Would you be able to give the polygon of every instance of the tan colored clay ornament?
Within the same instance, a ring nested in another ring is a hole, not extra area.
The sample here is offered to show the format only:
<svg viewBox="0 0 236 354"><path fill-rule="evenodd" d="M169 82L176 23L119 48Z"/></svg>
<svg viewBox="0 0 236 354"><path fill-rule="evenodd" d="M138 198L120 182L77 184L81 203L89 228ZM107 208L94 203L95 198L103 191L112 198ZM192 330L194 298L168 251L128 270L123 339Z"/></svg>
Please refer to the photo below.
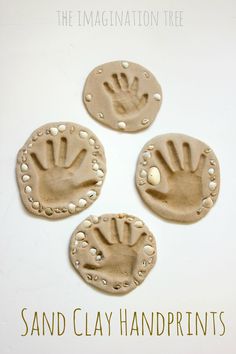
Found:
<svg viewBox="0 0 236 354"><path fill-rule="evenodd" d="M86 81L83 94L83 98L85 106L91 116L101 123L113 129L123 132L134 132L142 130L148 127L154 120L160 108L162 99L162 92L159 84L151 72L140 65L135 63L124 61L115 61L98 66L90 73Z"/></svg>
<svg viewBox="0 0 236 354"><path fill-rule="evenodd" d="M113 294L125 294L136 288L146 277L154 265L156 260L156 246L154 237L152 234L141 220L133 216L125 214L106 214L99 217L91 216L84 220L76 229L71 237L70 246L70 258L72 263L76 270L86 282L106 292Z"/></svg>
<svg viewBox="0 0 236 354"><path fill-rule="evenodd" d="M27 210L34 214L53 219L63 218L82 211L88 207L96 200L100 193L101 188L106 171L105 158L103 147L101 143L92 131L74 123L62 122L47 124L37 129L30 137L19 152L17 158L16 172L18 184L22 201Z"/></svg>
<svg viewBox="0 0 236 354"><path fill-rule="evenodd" d="M168 134L158 136L149 141L143 148L140 154L137 165L136 174L136 182L137 188L142 198L145 202L155 213L164 218L173 221L183 223L192 223L197 221L206 215L216 202L218 196L220 184L220 175L219 164L215 155L209 146L197 139L181 134Z"/></svg>

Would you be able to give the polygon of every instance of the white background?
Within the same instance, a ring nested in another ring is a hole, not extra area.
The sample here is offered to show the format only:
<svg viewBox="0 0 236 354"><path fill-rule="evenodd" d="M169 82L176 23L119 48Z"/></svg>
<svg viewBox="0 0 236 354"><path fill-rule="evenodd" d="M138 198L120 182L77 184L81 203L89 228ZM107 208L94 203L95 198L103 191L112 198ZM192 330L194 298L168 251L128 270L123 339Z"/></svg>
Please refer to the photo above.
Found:
<svg viewBox="0 0 236 354"><path fill-rule="evenodd" d="M235 158L235 78L236 51L235 44L236 1L222 0L195 1L191 0L167 1L122 1L64 1L1 0L0 19L0 65L1 177L0 292L0 354L24 354L73 353L118 353L122 352L174 354L234 354L236 350L235 340L236 316L233 301L236 297L235 272L236 259L235 216L235 181L236 177ZM74 121L86 126L95 132L104 144L108 171L101 196L89 209L78 215L59 221L52 222L32 216L25 211L20 200L14 172L17 152L34 129L48 122L61 120ZM165 222L153 214L142 202L134 186L134 176L137 157L144 143L156 135L169 132L179 132L194 136L208 143L215 151L221 166L221 191L216 205L205 218L198 223L186 226ZM114 297L101 293L86 285L73 270L68 259L68 246L71 233L81 220L89 214L102 214L107 212L125 212L136 215L143 219L156 236L159 252L156 266L142 285L134 291L124 297ZM82 104L81 95L86 76L95 66L118 58L140 63L153 72L162 86L164 98L160 113L152 126L144 132L130 135L116 132L103 127L89 117ZM127 308L129 313L159 311L164 314L169 311L190 311L194 312L225 311L226 334L222 337L210 333L206 336L177 337L173 329L172 336L120 337L117 329L111 337L75 337L69 327L69 320L74 307L80 307L90 315L91 325L97 311L113 311L115 317L120 308ZM184 14L184 26L179 28L163 27L98 28L80 27L58 27L56 10L74 10L182 10ZM33 336L22 337L24 326L19 313L24 306L28 308L27 318L31 319L34 311L50 313L54 311L63 312L68 319L68 330L63 337Z"/></svg>

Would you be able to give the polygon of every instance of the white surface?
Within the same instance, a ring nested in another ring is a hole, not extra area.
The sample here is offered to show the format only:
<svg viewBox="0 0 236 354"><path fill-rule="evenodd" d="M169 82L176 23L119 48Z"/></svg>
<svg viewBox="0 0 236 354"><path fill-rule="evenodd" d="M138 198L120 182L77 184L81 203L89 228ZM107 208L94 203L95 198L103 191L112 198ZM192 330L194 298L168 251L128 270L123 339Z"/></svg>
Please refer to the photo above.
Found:
<svg viewBox="0 0 236 354"><path fill-rule="evenodd" d="M33 1L1 0L0 20L1 24L0 88L1 144L1 225L0 248L0 354L40 354L72 352L106 354L132 351L138 353L212 354L235 353L236 312L233 301L236 297L235 270L236 261L235 214L235 181L236 177L235 158L235 70L236 54L235 41L236 7L234 1L150 1L114 2L101 0L95 9L133 9L182 10L184 14L184 26L180 28L161 27L101 28L78 27L64 28L57 25L56 11L62 9L93 9L94 1ZM48 122L60 120L75 121L88 127L95 132L104 144L108 171L101 196L89 209L78 215L59 221L53 222L32 216L25 211L20 200L14 173L16 153L34 129ZM169 132L182 132L196 137L208 143L214 150L221 164L221 191L217 204L205 218L196 224L187 226L172 224L159 219L142 203L134 186L134 175L137 156L144 143L155 135ZM156 266L141 287L123 297L114 297L103 294L86 285L73 270L68 260L68 246L71 233L81 220L89 214L101 214L108 212L126 212L141 217L156 236L159 252L159 258ZM162 85L164 96L162 107L154 124L146 131L133 135L118 133L101 126L88 116L81 99L82 90L85 79L90 70L101 63L118 59L123 59L137 62L151 70ZM120 337L117 320L111 337L73 336L70 320L75 307L81 307L84 315L87 310L92 321L97 311L112 311L115 318L120 308L127 308L128 313L157 311L165 313L169 311L196 312L225 311L226 334L222 337L207 335L177 337L174 333L170 336L137 336ZM25 327L19 313L24 306L28 308L27 318L32 318L34 311L45 312L60 311L68 318L68 328L64 336L21 336Z"/></svg>

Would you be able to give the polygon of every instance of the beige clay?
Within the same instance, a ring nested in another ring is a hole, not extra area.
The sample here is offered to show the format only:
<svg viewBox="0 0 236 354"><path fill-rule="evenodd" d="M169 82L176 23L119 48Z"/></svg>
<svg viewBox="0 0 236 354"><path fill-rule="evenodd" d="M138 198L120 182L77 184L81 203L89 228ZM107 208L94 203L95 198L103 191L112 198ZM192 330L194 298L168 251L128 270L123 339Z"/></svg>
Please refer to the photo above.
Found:
<svg viewBox="0 0 236 354"><path fill-rule="evenodd" d="M136 174L136 185L141 196L145 202L155 213L164 218L173 221L184 223L189 223L196 222L208 213L217 200L220 184L220 175L219 164L213 151L204 143L194 138L181 134L168 134L158 136L149 141L143 148L140 154L137 165Z"/></svg>
<svg viewBox="0 0 236 354"><path fill-rule="evenodd" d="M63 218L79 212L83 210L93 203L99 196L106 170L104 150L101 143L95 135L88 129L74 123L64 122L47 124L37 129L30 137L19 152L17 158L16 172L21 198L26 209L32 213L38 215L53 219Z"/></svg>
<svg viewBox="0 0 236 354"><path fill-rule="evenodd" d="M133 132L145 129L153 122L161 106L162 96L161 87L153 75L148 70L136 63L121 61L107 63L95 68L89 75L86 81L83 94L83 99L86 107L91 116L101 123L113 129L124 132Z"/></svg>
<svg viewBox="0 0 236 354"><path fill-rule="evenodd" d="M121 294L128 293L142 283L154 265L156 260L156 246L154 237L142 221L133 216L125 214L106 214L99 217L91 216L86 219L77 227L72 236L70 243L70 258L73 265L77 271L86 282L106 292L113 294Z"/></svg>

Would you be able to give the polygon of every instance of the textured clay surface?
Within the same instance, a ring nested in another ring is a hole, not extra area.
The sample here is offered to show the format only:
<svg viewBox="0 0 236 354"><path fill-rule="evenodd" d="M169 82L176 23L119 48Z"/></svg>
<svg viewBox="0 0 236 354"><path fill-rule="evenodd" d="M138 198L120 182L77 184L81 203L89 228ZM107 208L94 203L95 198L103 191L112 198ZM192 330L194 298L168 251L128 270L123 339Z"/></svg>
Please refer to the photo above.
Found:
<svg viewBox="0 0 236 354"><path fill-rule="evenodd" d="M83 94L83 99L86 107L90 115L98 121L107 126L113 129L125 132L134 132L142 130L148 127L154 120L161 106L162 96L161 87L153 75L148 70L136 63L121 61L116 61L101 65L93 70L89 75L86 81Z"/></svg>
<svg viewBox="0 0 236 354"><path fill-rule="evenodd" d="M220 177L219 164L214 153L208 145L194 138L180 134L168 134L155 137L151 140L143 147L138 160L136 172L136 185L141 196L145 202L155 213L164 218L173 221L183 223L189 223L196 222L208 213L215 203L218 196L220 184Z"/></svg>
<svg viewBox="0 0 236 354"><path fill-rule="evenodd" d="M102 185L106 170L105 161L105 157L102 145L96 136L88 129L74 123L64 122L46 124L33 132L33 133L19 152L17 158L16 172L18 184L22 201L27 210L34 214L53 219L63 218L79 212L83 210L93 203L98 197Z"/></svg>
<svg viewBox="0 0 236 354"><path fill-rule="evenodd" d="M121 294L128 293L142 283L154 265L156 260L156 247L155 240L152 234L141 220L133 216L125 214L105 214L99 217L91 216L86 219L77 227L72 236L70 243L70 258L72 263L76 270L86 282L106 292L113 294Z"/></svg>

